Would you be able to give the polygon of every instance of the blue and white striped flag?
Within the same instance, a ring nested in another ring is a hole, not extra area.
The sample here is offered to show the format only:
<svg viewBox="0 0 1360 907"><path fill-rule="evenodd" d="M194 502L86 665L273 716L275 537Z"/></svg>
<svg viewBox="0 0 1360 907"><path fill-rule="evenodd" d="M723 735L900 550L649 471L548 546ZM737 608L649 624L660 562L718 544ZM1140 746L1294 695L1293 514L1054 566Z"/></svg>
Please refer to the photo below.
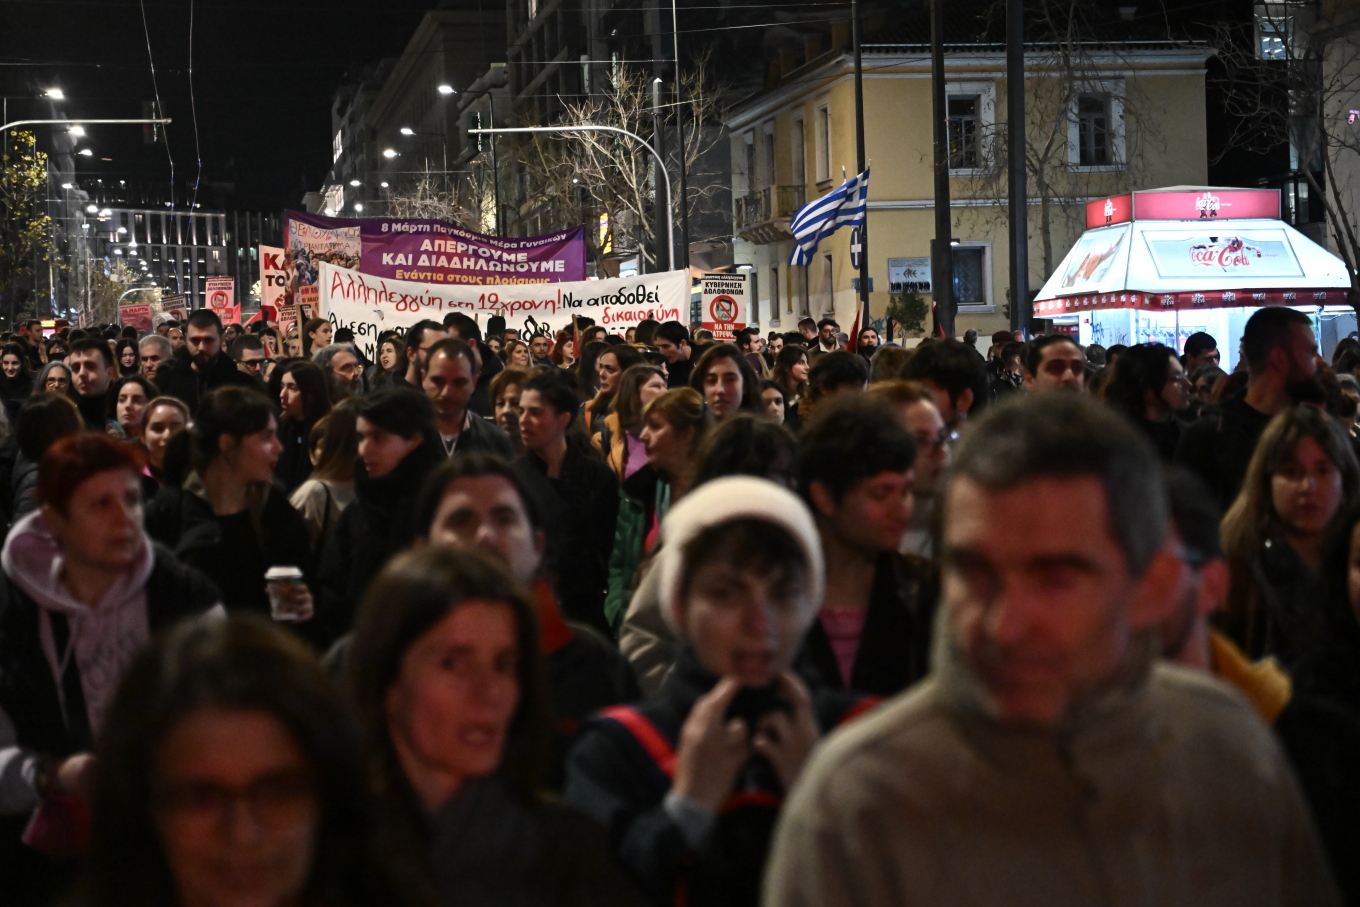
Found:
<svg viewBox="0 0 1360 907"><path fill-rule="evenodd" d="M847 180L832 192L803 206L793 215L790 225L796 244L790 261L791 265L809 265L820 241L844 225L864 225L867 203L867 190L870 168L866 168L864 172Z"/></svg>

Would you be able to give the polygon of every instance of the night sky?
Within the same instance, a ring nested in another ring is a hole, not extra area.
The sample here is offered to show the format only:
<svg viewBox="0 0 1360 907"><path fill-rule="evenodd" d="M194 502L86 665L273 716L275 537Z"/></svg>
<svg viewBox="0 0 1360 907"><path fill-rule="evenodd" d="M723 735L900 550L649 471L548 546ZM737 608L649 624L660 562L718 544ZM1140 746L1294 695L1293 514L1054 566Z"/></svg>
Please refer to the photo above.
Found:
<svg viewBox="0 0 1360 907"><path fill-rule="evenodd" d="M381 57L399 55L432 1L399 0L264 3L257 0L193 0L193 84L204 185L198 197L203 206L267 211L300 206L303 192L318 189L331 163L330 103L345 74ZM143 101L155 98L142 15L145 11L164 113L175 120L167 132L180 202L188 200L197 171L189 73L190 1L179 0L0 0L0 95L8 96L8 119L51 117L47 100L32 100L53 84L62 88L69 100L59 103L67 117L140 117ZM80 177L101 176L108 185L127 180L129 194L168 185L171 170L164 145L145 145L139 125L90 127L85 142L96 152L93 158L77 158ZM51 148L44 134L39 147Z"/></svg>

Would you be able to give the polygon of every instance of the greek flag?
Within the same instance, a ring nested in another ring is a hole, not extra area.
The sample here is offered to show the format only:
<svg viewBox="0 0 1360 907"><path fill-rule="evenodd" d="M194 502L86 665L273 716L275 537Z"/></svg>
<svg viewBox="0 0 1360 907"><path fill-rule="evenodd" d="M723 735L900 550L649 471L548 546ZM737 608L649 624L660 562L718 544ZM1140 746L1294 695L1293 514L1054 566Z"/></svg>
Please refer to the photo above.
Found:
<svg viewBox="0 0 1360 907"><path fill-rule="evenodd" d="M791 265L809 265L821 240L845 225L864 225L867 203L867 188L870 169L866 168L865 172L847 180L839 187L828 194L805 205L794 214L789 227L795 238L795 247L790 261Z"/></svg>

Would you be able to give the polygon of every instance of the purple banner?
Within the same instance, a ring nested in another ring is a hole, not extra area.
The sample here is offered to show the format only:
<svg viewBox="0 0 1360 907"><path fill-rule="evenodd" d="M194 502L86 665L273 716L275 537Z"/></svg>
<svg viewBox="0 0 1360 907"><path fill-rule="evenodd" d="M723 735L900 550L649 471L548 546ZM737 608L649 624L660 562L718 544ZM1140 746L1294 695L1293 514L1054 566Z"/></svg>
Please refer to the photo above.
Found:
<svg viewBox="0 0 1360 907"><path fill-rule="evenodd" d="M375 276L437 284L492 285L578 282L586 279L586 254L584 226L535 237L496 237L472 232L452 224L433 220L374 218L354 219L336 218L290 211L286 213L285 240L291 287L314 287L320 260ZM311 295L302 289L298 297Z"/></svg>

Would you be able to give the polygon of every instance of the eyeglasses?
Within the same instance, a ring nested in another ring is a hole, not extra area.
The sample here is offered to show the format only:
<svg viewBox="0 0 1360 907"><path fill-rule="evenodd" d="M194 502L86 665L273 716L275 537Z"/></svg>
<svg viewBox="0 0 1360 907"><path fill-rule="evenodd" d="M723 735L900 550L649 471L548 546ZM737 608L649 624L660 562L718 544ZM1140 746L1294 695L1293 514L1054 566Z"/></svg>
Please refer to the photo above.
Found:
<svg viewBox="0 0 1360 907"><path fill-rule="evenodd" d="M262 777L242 789L229 788L205 781L197 781L167 786L156 793L155 806L170 819L194 830L222 822L232 814L237 803L243 803L254 822L272 828L285 827L298 819L302 812L314 806L315 790L308 776L301 772L282 772Z"/></svg>

